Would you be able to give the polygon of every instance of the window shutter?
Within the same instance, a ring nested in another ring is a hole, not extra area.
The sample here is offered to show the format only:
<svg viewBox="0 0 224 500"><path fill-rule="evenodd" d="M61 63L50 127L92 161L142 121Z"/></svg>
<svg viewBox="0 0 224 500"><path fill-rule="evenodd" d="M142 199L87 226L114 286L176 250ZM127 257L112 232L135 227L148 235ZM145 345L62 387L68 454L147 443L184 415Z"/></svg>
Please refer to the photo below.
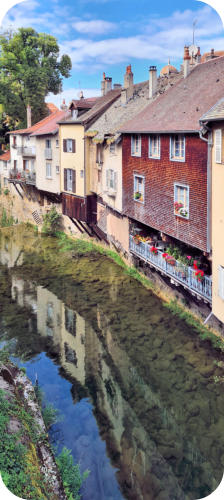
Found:
<svg viewBox="0 0 224 500"><path fill-rule="evenodd" d="M107 168L106 173L106 187L109 188L109 171Z"/></svg>
<svg viewBox="0 0 224 500"><path fill-rule="evenodd" d="M72 152L75 153L76 151L76 142L73 138L72 140Z"/></svg>
<svg viewBox="0 0 224 500"><path fill-rule="evenodd" d="M76 171L74 170L72 170L72 192L74 192L75 194L76 190Z"/></svg>
<svg viewBox="0 0 224 500"><path fill-rule="evenodd" d="M221 129L217 129L215 132L215 162L217 163L221 163L221 159L222 141L222 133Z"/></svg>
<svg viewBox="0 0 224 500"><path fill-rule="evenodd" d="M63 152L67 152L67 143L66 139L63 139Z"/></svg>
<svg viewBox="0 0 224 500"><path fill-rule="evenodd" d="M64 169L64 190L67 191L67 169Z"/></svg>

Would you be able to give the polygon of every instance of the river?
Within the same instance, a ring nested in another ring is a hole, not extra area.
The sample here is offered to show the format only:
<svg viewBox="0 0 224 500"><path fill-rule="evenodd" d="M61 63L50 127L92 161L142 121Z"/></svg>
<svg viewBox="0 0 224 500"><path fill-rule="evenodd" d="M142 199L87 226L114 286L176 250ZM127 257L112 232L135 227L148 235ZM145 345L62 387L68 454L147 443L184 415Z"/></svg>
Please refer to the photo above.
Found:
<svg viewBox="0 0 224 500"><path fill-rule="evenodd" d="M50 438L59 451L64 445L71 449L75 462L79 462L82 471L89 469L90 473L82 488L82 500L153 500L198 499L210 494L221 481L224 465L224 403L223 384L214 378L224 376L224 356L214 349L208 341L202 341L197 332L182 319L172 313L158 297L135 280L109 258L94 251L89 253L72 250L57 238L37 236L30 228L18 227L0 230L0 341L7 344L18 364L26 367L28 377L34 382L36 377L48 400L60 411L61 419L51 427Z"/></svg>

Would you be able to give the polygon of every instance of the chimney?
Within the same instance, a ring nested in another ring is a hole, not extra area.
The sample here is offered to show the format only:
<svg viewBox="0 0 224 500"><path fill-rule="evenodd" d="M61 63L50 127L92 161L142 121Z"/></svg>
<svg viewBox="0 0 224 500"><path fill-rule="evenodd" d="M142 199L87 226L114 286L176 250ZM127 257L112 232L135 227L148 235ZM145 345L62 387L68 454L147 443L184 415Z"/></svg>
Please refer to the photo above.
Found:
<svg viewBox="0 0 224 500"><path fill-rule="evenodd" d="M103 78L101 82L101 95L104 96L105 94L105 77L106 79L105 74L105 72L103 72Z"/></svg>
<svg viewBox="0 0 224 500"><path fill-rule="evenodd" d="M183 63L184 73L184 77L185 79L188 75L190 71L190 61L189 48L190 47L186 46L184 48L184 58Z"/></svg>
<svg viewBox="0 0 224 500"><path fill-rule="evenodd" d="M112 91L112 78L110 77L106 77L105 80L105 94L107 94L111 89Z"/></svg>
<svg viewBox="0 0 224 500"><path fill-rule="evenodd" d="M67 110L67 106L65 102L65 99L63 99L61 106L60 104L60 109L63 110Z"/></svg>
<svg viewBox="0 0 224 500"><path fill-rule="evenodd" d="M31 109L30 105L27 105L27 128L30 128L31 126Z"/></svg>
<svg viewBox="0 0 224 500"><path fill-rule="evenodd" d="M132 87L133 87L133 74L131 70L131 65L128 65L126 68L126 72L124 76L124 88L126 89Z"/></svg>
<svg viewBox="0 0 224 500"><path fill-rule="evenodd" d="M215 56L214 52L214 48L212 48L211 51L210 57L212 60Z"/></svg>
<svg viewBox="0 0 224 500"><path fill-rule="evenodd" d="M198 50L196 58L196 62L199 63L201 62L201 58L200 47L198 47Z"/></svg>
<svg viewBox="0 0 224 500"><path fill-rule="evenodd" d="M155 94L157 89L157 70L156 66L150 66L149 71L149 96L150 100Z"/></svg>

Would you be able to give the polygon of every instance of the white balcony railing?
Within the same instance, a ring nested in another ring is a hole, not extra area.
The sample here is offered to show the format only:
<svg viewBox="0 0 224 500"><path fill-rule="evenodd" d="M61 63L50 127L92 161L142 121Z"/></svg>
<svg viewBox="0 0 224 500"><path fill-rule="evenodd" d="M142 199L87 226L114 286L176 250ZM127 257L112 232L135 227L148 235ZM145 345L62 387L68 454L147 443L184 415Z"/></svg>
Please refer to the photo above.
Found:
<svg viewBox="0 0 224 500"><path fill-rule="evenodd" d="M20 147L18 147L17 150L17 154L24 156L27 156L32 157L36 156L36 148L33 146L28 147L24 146Z"/></svg>
<svg viewBox="0 0 224 500"><path fill-rule="evenodd" d="M192 268L183 264L179 261L175 260L175 264L174 266L168 263L162 256L163 252L157 249L157 254L152 253L150 250L150 245L146 243L142 242L136 244L134 240L133 236L130 236L129 244L131 252L145 261L150 263L156 268L165 274L169 277L174 279L178 283L182 285L189 290L199 296L211 302L212 298L212 279L208 276L204 276L200 282L195 275L195 270Z"/></svg>

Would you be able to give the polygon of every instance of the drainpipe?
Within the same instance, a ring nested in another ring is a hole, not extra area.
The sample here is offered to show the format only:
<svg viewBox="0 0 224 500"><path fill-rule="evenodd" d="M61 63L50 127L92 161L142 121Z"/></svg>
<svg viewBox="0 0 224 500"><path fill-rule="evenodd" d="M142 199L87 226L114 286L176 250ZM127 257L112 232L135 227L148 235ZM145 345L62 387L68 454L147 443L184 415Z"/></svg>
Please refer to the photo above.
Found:
<svg viewBox="0 0 224 500"><path fill-rule="evenodd" d="M207 142L208 147L207 154L207 252L209 253L211 250L211 208L212 210L211 203L211 196L212 174L212 144L213 146L212 139L212 132L210 128L205 124L203 122L203 129L200 129L199 132L200 139L201 139L206 142ZM204 137L203 138L203 133L205 133L208 132L208 139ZM201 121L200 124L202 125Z"/></svg>

